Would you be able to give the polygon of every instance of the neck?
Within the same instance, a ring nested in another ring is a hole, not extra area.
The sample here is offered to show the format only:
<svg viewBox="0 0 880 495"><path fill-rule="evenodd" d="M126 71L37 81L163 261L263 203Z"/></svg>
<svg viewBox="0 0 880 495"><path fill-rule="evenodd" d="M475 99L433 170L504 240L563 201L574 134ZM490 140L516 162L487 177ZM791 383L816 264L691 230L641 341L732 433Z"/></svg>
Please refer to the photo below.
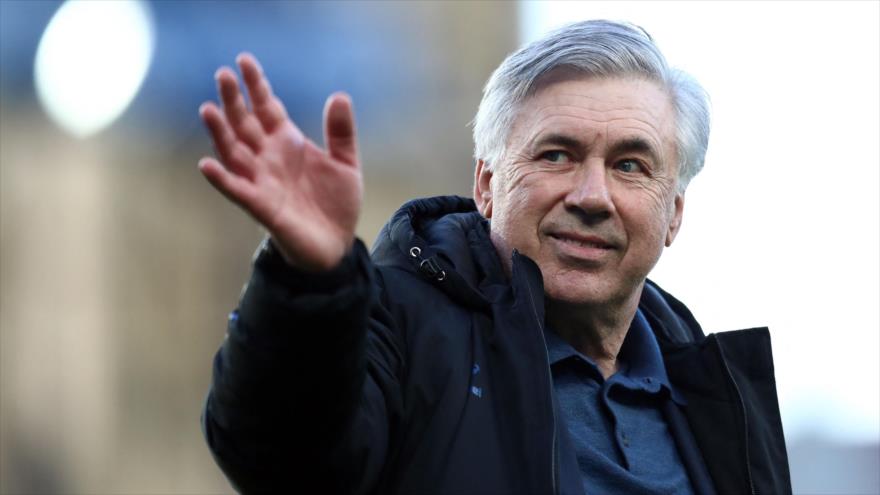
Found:
<svg viewBox="0 0 880 495"><path fill-rule="evenodd" d="M583 305L546 298L546 319L549 326L564 340L596 363L605 380L619 370L618 354L637 310L641 290L637 290L625 300L619 303L608 303L592 305Z"/></svg>

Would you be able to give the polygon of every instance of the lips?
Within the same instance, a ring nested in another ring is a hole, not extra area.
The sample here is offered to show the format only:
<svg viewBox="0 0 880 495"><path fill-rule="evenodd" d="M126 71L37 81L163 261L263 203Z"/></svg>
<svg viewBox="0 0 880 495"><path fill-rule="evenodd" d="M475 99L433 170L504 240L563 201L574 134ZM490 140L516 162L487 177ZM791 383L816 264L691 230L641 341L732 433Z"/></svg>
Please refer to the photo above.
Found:
<svg viewBox="0 0 880 495"><path fill-rule="evenodd" d="M617 249L617 245L602 237L591 235L585 235L568 231L555 231L547 234L551 241L560 260L567 260L566 262L573 262L583 266L598 267L603 265L610 260L609 256Z"/></svg>
<svg viewBox="0 0 880 495"><path fill-rule="evenodd" d="M548 234L551 238L553 238L564 243L586 248L595 249L609 250L616 249L614 245L606 240L604 238L592 235L585 235L568 232L552 232Z"/></svg>

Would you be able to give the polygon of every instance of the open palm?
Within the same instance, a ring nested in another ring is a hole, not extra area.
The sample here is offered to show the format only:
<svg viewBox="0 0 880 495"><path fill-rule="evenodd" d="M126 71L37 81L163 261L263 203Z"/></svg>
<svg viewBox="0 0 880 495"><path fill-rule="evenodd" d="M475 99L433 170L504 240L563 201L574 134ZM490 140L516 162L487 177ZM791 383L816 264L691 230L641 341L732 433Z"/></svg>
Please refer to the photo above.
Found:
<svg viewBox="0 0 880 495"><path fill-rule="evenodd" d="M204 156L199 163L199 168L208 181L229 199L239 205L268 230L276 246L289 263L300 268L317 271L329 269L336 265L351 247L362 200L363 186L357 150L354 119L351 101L346 95L339 93L329 96L324 111L324 135L326 151L305 137L289 118L282 102L275 96L257 61L252 55L243 54L236 58L252 103L249 110L234 72L225 67L218 70L216 75L222 110L211 101L200 106L200 115L210 131L219 159Z"/></svg>

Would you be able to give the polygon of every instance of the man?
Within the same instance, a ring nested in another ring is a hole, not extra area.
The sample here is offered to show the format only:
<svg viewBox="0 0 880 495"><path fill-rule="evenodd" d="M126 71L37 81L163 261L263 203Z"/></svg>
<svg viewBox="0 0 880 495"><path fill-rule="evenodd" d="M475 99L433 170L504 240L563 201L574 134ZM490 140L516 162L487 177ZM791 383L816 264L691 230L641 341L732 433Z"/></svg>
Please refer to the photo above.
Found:
<svg viewBox="0 0 880 495"><path fill-rule="evenodd" d="M708 139L709 119L705 94L695 81L668 66L648 35L631 25L592 20L568 26L510 55L487 83L474 126L476 166L473 201L455 197L430 198L405 204L382 230L370 257L354 234L363 193L351 101L345 94L331 95L324 110L324 150L305 138L288 118L253 57L244 54L237 60L253 106L248 110L231 69L216 73L223 110L208 102L200 110L221 159L201 159L199 169L214 186L265 226L270 235L255 259L253 276L230 320L228 336L218 353L203 419L206 438L217 461L236 488L244 492L306 491L370 493L782 493L791 491L766 328L705 336L686 307L645 278L681 226L686 185L702 166Z"/></svg>

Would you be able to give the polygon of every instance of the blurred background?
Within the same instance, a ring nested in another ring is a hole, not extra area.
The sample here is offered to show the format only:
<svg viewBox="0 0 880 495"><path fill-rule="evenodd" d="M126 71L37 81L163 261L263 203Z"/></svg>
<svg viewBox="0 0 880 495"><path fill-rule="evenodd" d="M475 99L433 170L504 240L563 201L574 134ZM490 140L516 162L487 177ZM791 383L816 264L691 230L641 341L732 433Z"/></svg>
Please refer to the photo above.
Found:
<svg viewBox="0 0 880 495"><path fill-rule="evenodd" d="M212 355L224 337L226 318L249 274L250 256L263 235L253 222L211 189L196 170L196 161L212 149L196 113L200 102L214 98L213 72L245 49L257 55L290 113L308 135L319 141L323 99L335 90L347 90L355 101L366 182L365 208L358 233L369 245L385 220L408 198L439 194L470 195L473 168L469 126L486 79L507 53L560 23L589 18L629 19L650 31L673 64L695 75L713 96L713 132L706 168L689 187L683 231L651 276L689 305L708 332L769 324L773 338L779 393L796 493L880 493L880 144L880 2L349 2L121 1L77 2L1 0L0 5L0 491L4 494L192 494L233 492L212 460L199 431L200 408L209 384Z"/></svg>

